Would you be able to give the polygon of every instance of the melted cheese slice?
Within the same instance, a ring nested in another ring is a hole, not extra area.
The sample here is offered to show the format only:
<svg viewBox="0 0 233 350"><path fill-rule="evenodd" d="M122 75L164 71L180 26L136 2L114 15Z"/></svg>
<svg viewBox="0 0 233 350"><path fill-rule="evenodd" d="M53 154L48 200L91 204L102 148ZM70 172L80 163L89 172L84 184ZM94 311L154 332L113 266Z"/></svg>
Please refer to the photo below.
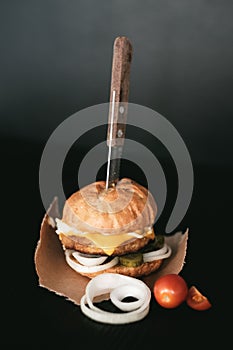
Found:
<svg viewBox="0 0 233 350"><path fill-rule="evenodd" d="M113 235L104 235L96 233L89 233L85 234L86 239L87 238L91 241L98 247L102 248L107 255L111 255L116 247L122 244L126 241L132 238L127 233L123 234Z"/></svg>
<svg viewBox="0 0 233 350"><path fill-rule="evenodd" d="M73 228L58 219L56 220L58 228L56 232L59 234L63 234L67 236L75 236L88 238L96 247L103 249L106 255L111 255L114 251L116 247L123 244L134 237L138 238L142 238L144 237L152 239L155 237L153 229L151 228L144 232L139 232L141 231L109 235L96 232L82 232Z"/></svg>

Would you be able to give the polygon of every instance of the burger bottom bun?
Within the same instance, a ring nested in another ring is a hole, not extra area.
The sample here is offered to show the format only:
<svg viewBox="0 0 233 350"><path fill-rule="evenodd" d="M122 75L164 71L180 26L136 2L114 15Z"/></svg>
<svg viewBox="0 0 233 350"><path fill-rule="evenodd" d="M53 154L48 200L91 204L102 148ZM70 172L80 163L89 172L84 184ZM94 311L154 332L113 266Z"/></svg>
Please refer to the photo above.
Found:
<svg viewBox="0 0 233 350"><path fill-rule="evenodd" d="M137 267L127 267L119 264L107 269L106 270L93 273L83 273L79 272L79 274L90 278L90 279L98 275L105 273L113 273L120 274L132 277L140 277L148 275L157 270L161 265L163 260L159 259L151 262L146 262Z"/></svg>

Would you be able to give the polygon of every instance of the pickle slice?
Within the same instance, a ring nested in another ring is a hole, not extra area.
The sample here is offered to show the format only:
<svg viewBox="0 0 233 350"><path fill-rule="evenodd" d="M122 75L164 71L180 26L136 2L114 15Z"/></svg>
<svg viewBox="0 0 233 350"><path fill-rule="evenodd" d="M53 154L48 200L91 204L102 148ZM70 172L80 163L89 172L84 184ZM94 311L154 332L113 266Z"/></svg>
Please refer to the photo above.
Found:
<svg viewBox="0 0 233 350"><path fill-rule="evenodd" d="M135 267L140 266L143 262L143 254L141 253L134 253L125 255L119 257L120 264L127 267Z"/></svg>
<svg viewBox="0 0 233 350"><path fill-rule="evenodd" d="M146 245L144 248L142 248L141 252L144 253L145 253L160 249L164 246L164 241L165 243L164 236L162 235L156 235L154 240Z"/></svg>

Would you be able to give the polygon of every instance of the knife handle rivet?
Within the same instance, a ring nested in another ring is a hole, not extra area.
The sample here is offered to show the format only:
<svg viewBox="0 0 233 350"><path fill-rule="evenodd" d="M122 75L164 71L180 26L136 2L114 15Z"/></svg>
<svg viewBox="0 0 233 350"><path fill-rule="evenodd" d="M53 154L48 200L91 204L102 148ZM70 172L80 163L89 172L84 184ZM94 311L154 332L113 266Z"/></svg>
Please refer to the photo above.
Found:
<svg viewBox="0 0 233 350"><path fill-rule="evenodd" d="M117 133L117 135L119 138L123 136L123 132L120 128Z"/></svg>
<svg viewBox="0 0 233 350"><path fill-rule="evenodd" d="M123 114L125 110L123 106L121 106L119 107L119 111L122 115Z"/></svg>

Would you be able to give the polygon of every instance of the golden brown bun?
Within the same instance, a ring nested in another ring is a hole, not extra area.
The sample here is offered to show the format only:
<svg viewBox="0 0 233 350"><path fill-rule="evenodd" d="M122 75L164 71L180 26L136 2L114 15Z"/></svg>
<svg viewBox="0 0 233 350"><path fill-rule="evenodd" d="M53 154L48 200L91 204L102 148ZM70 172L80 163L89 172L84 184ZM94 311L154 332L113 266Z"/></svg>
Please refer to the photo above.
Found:
<svg viewBox="0 0 233 350"><path fill-rule="evenodd" d="M148 190L131 179L124 178L118 182L116 187L105 190L105 181L101 181L93 183L72 194L67 200L64 206L62 220L69 225L80 230L89 232L96 231L104 233L111 234L134 231L146 227L153 226L157 212L157 207L152 195Z"/></svg>
<svg viewBox="0 0 233 350"><path fill-rule="evenodd" d="M116 273L121 274L132 277L140 277L148 275L157 270L161 265L163 260L161 258L160 260L156 260L151 262L146 262L137 267L127 267L120 265L116 265L103 271L92 273L78 273L80 274L87 277L92 278L98 275L105 273Z"/></svg>

